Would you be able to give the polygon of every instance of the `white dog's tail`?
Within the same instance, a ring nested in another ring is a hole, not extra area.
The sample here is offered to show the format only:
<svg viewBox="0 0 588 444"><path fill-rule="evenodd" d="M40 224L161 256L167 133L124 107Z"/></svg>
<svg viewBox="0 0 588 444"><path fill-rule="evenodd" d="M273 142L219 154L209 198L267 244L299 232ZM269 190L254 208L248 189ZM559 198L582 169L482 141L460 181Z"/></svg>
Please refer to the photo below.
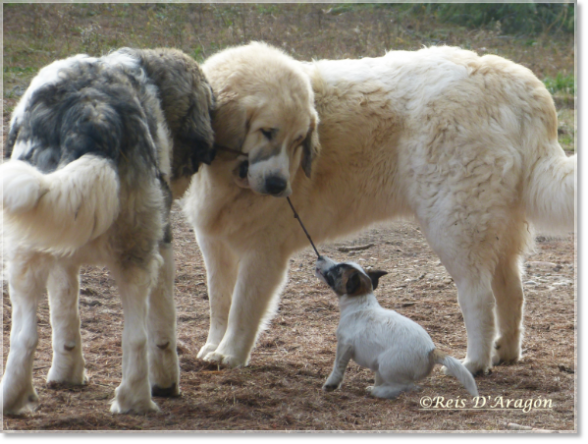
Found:
<svg viewBox="0 0 588 444"><path fill-rule="evenodd" d="M478 392L476 383L471 373L460 361L436 349L432 353L432 357L434 362L445 366L448 374L457 378L472 396L478 396Z"/></svg>
<svg viewBox="0 0 588 444"><path fill-rule="evenodd" d="M575 177L577 169L577 155L567 157L556 140L540 150L536 159L529 159L532 163L527 173L523 188L523 195L527 216L540 231L553 232L570 231L574 230L575 190Z"/></svg>
<svg viewBox="0 0 588 444"><path fill-rule="evenodd" d="M101 235L109 228L119 213L119 183L113 162L101 157L87 154L61 168L49 174L43 174L29 163L18 160L11 160L0 166L0 173L3 189L3 198L4 234L18 243L39 250L57 254L68 254Z"/></svg>

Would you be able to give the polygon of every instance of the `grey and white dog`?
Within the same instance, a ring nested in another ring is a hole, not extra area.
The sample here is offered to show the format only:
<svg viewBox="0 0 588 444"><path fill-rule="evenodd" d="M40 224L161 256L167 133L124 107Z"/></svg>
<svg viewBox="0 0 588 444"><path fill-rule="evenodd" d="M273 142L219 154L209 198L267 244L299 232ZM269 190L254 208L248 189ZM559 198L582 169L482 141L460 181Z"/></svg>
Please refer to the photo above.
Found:
<svg viewBox="0 0 588 444"><path fill-rule="evenodd" d="M175 335L176 320L173 299L173 255L169 217L172 200L182 195L201 162L210 163L214 157L213 136L210 119L213 102L212 90L195 62L180 51L170 49L138 50L124 48L101 58L80 55L57 61L43 68L33 80L13 113L6 149L11 158L1 166L3 193L4 238L6 245L7 271L12 309L10 350L2 383L4 413L19 413L39 403L32 379L34 353L38 341L36 311L44 289L48 289L51 315L53 359L46 381L80 385L86 383L78 307L79 269L82 263L107 265L120 287L125 322L122 341L123 355L123 375L111 407L113 413L153 411L158 409L150 395L179 395L179 371Z"/></svg>
<svg viewBox="0 0 588 444"><path fill-rule="evenodd" d="M458 360L439 351L426 331L418 324L392 310L385 309L380 306L373 293L378 286L379 278L387 273L383 271L364 271L358 264L350 262L337 263L327 257L321 256L316 263L316 275L338 295L341 314L337 334L337 348L334 366L332 371L323 387L327 392L339 388L346 368L351 358L362 367L368 367L375 372L375 385L368 388L372 396L383 398L394 398L404 391L414 388L414 383L430 374L435 364L445 365L447 373L457 378L466 388L472 396L479 396L473 375Z"/></svg>

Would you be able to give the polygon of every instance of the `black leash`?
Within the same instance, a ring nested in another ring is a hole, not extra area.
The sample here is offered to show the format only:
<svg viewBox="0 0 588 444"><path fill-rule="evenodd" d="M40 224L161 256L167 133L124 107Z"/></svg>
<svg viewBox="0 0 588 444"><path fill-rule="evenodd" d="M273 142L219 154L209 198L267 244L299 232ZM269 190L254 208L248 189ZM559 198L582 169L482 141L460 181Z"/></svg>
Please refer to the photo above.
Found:
<svg viewBox="0 0 588 444"><path fill-rule="evenodd" d="M310 236L291 202L289 197L286 198L294 214L294 217L297 219L301 226L317 256L319 258L321 257ZM215 148L222 151L225 151L239 155L248 155L242 151L227 147L219 144L215 144Z"/></svg>
<svg viewBox="0 0 588 444"><path fill-rule="evenodd" d="M311 244L318 258L322 257L321 256L318 251L313 242L309 234L305 228L300 218L291 202L289 197L287 197L287 200L294 214L294 217L299 220L298 221Z"/></svg>

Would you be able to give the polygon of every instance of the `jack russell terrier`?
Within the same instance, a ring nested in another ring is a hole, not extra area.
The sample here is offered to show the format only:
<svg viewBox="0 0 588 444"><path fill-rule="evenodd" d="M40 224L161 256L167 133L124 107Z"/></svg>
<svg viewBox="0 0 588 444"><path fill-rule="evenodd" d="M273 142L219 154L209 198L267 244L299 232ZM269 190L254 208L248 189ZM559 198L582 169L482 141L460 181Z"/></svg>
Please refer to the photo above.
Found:
<svg viewBox="0 0 588 444"><path fill-rule="evenodd" d="M338 297L341 314L337 334L337 351L333 369L322 389L328 391L336 390L342 382L345 370L351 358L361 366L369 368L375 372L375 385L368 388L372 396L383 398L394 398L404 391L415 388L414 382L422 379L430 374L435 364L444 364L447 373L457 378L472 396L478 396L477 386L471 373L458 360L439 351L426 331L418 324L394 311L381 308L373 293L377 287L379 278L388 273L383 271L365 271L355 263L337 263L326 257L320 256L316 264L316 276L334 290Z"/></svg>

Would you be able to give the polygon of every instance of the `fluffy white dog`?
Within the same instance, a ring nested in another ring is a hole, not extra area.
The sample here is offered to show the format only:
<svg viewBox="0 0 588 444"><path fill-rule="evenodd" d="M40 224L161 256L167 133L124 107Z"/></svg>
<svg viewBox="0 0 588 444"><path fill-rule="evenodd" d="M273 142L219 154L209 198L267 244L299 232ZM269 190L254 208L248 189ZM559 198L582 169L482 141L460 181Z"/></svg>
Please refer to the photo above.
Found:
<svg viewBox="0 0 588 444"><path fill-rule="evenodd" d="M337 263L329 258L322 256L316 261L316 275L338 295L341 315L337 333L337 349L333 370L323 386L324 390L330 391L339 388L346 368L351 358L360 365L369 368L375 372L375 385L368 388L373 396L384 398L394 398L404 391L414 388L413 383L429 375L435 364L444 364L447 373L457 378L466 388L472 396L478 396L476 384L471 374L458 360L437 350L428 333L418 324L394 311L385 309L380 306L373 293L377 287L379 278L387 272L380 271L365 271L355 263Z"/></svg>
<svg viewBox="0 0 588 444"><path fill-rule="evenodd" d="M230 366L246 365L260 329L277 305L277 296L284 284L290 255L309 245L283 197L288 194L314 240L320 242L344 236L379 221L408 216L416 218L428 242L455 281L467 332L467 354L464 364L472 373L488 371L494 363L516 361L520 358L524 301L521 271L523 256L533 242L533 227L574 230L576 156L567 157L557 141L557 114L549 92L530 70L502 58L449 47L435 47L414 51L391 51L381 57L356 60L321 60L310 63L298 62L277 49L260 43L225 50L207 60L202 67L218 98L213 119L216 142L244 154L224 154L194 177L184 207L192 224L206 264L211 314L209 337L198 355L206 360Z"/></svg>

